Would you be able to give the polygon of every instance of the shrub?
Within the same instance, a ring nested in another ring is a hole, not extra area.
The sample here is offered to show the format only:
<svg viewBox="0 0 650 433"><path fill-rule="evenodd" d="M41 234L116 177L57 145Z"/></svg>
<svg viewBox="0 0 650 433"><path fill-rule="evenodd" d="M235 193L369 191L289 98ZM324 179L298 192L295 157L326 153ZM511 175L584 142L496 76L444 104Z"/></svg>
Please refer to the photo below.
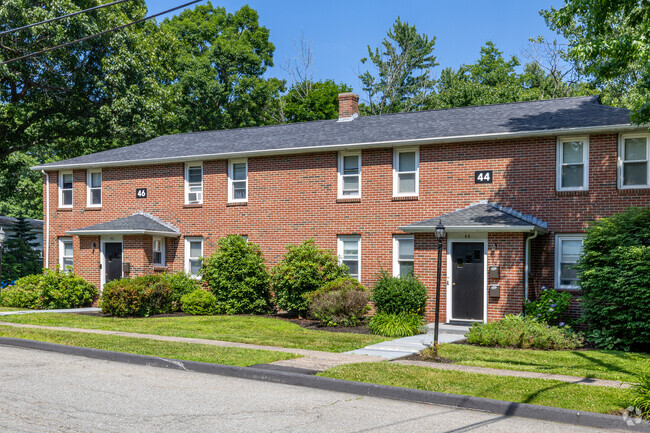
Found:
<svg viewBox="0 0 650 433"><path fill-rule="evenodd" d="M650 207L645 208L631 208L624 212L592 223L586 232L582 255L577 265L582 293L583 319L587 328L588 339L599 348L650 351L650 306Z"/></svg>
<svg viewBox="0 0 650 433"><path fill-rule="evenodd" d="M343 277L325 284L319 289L307 295L310 315L316 318L327 326L357 326L363 321L365 314L368 310L369 292L355 279L348 277Z"/></svg>
<svg viewBox="0 0 650 433"><path fill-rule="evenodd" d="M42 274L31 275L18 279L12 286L8 286L0 291L0 304L10 307L38 309L76 308L90 305L98 293L96 287L82 278L70 273L44 269Z"/></svg>
<svg viewBox="0 0 650 433"><path fill-rule="evenodd" d="M369 319L368 327L371 333L388 337L403 337L416 335L422 332L420 329L423 322L423 318L420 314L402 311L404 312L394 313L378 312Z"/></svg>
<svg viewBox="0 0 650 433"><path fill-rule="evenodd" d="M202 287L199 281L193 278L188 274L184 272L170 273L165 272L165 273L160 274L162 279L171 290L172 311L180 311L182 303L181 298L184 295Z"/></svg>
<svg viewBox="0 0 650 433"><path fill-rule="evenodd" d="M194 315L212 315L217 313L217 298L211 293L202 289L197 289L189 293L183 295L181 299L182 307L183 312Z"/></svg>
<svg viewBox="0 0 650 433"><path fill-rule="evenodd" d="M305 295L317 290L324 284L348 275L347 267L339 263L338 257L328 250L319 249L312 238L298 245L287 245L287 252L283 258L271 271L271 283L275 294L278 307L285 310L305 315L309 307Z"/></svg>
<svg viewBox="0 0 650 433"><path fill-rule="evenodd" d="M466 335L467 341L471 344L493 347L507 347L566 350L581 347L584 341L582 337L568 327L554 327L538 321L529 316L525 317L518 315L507 315L500 321L484 324L474 324Z"/></svg>
<svg viewBox="0 0 650 433"><path fill-rule="evenodd" d="M125 278L107 283L104 287L100 301L100 306L105 314L121 317L130 316L146 316L157 314L168 313L172 311L172 290L161 275L146 275L132 278Z"/></svg>
<svg viewBox="0 0 650 433"><path fill-rule="evenodd" d="M381 271L379 280L375 283L372 297L375 307L378 312L382 312L395 314L403 312L409 312L423 315L425 307L427 291L425 286L413 275L409 275L397 277L393 277L385 271Z"/></svg>
<svg viewBox="0 0 650 433"><path fill-rule="evenodd" d="M634 384L632 388L631 401L630 405L645 419L650 419L650 372L647 371L639 375L639 379L638 383Z"/></svg>
<svg viewBox="0 0 650 433"><path fill-rule="evenodd" d="M554 326L560 323L569 307L572 294L568 292L559 292L552 288L548 289L543 285L541 292L540 299L527 302L525 306L526 315L531 317L537 320Z"/></svg>
<svg viewBox="0 0 650 433"><path fill-rule="evenodd" d="M271 308L271 301L269 276L259 245L247 242L242 236L232 235L219 240L218 249L211 258L204 259L201 272L204 280L216 298L218 309L222 312L228 314L257 314L269 312Z"/></svg>

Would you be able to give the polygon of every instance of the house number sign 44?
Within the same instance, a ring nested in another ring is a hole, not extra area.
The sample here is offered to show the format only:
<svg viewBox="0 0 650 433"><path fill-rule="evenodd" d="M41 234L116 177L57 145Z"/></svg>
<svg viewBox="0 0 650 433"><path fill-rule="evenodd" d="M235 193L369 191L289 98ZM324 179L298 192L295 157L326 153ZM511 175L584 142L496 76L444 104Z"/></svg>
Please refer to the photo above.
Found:
<svg viewBox="0 0 650 433"><path fill-rule="evenodd" d="M491 170L483 170L481 171L475 171L475 183L477 184L488 183L492 183L493 181L493 171Z"/></svg>
<svg viewBox="0 0 650 433"><path fill-rule="evenodd" d="M146 198L147 196L147 189L145 188L137 188L136 191L136 198L140 199L141 198Z"/></svg>

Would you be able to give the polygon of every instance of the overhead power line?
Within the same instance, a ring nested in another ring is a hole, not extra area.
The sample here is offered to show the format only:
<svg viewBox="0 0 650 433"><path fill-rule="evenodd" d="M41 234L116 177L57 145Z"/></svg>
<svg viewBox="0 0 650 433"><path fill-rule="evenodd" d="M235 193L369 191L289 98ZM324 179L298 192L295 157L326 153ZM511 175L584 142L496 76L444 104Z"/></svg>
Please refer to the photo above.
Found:
<svg viewBox="0 0 650 433"><path fill-rule="evenodd" d="M108 33L122 29L145 21L174 11L205 0L195 0L150 16L110 29L59 45L11 59L0 63L0 66L40 55L57 49L62 48L107 34Z"/></svg>
<svg viewBox="0 0 650 433"><path fill-rule="evenodd" d="M30 24L20 27L0 32L0 36L36 26L48 23L57 21L84 13L111 6L128 1L134 1L132 0L118 0L111 3L100 5L87 9L64 15L39 22Z"/></svg>

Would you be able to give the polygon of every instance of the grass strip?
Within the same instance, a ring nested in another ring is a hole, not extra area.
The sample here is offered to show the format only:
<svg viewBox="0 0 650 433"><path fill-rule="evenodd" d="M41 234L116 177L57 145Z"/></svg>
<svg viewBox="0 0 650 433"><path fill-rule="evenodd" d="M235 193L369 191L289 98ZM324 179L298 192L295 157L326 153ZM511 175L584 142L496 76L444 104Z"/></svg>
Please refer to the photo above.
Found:
<svg viewBox="0 0 650 433"><path fill-rule="evenodd" d="M342 365L320 373L319 376L361 382L456 394L569 409L609 414L627 406L629 391L615 388L580 385L551 380L496 376L463 372L438 370L415 366L385 363L366 363Z"/></svg>
<svg viewBox="0 0 650 433"><path fill-rule="evenodd" d="M287 321L275 318L255 316L189 316L134 318L118 318L66 313L36 313L32 314L5 316L0 317L0 321L51 326L59 326L129 332L193 338L200 338L281 347L306 349L339 353L356 349L387 340L387 338L373 335L309 330Z"/></svg>
<svg viewBox="0 0 650 433"><path fill-rule="evenodd" d="M646 354L617 351L598 350L578 351L553 351L493 348L456 344L444 344L439 347L440 356L453 360L457 364L492 368L566 375L631 382L639 381L636 375L644 371L650 363L650 355Z"/></svg>
<svg viewBox="0 0 650 433"><path fill-rule="evenodd" d="M0 312L4 312L19 311L24 311L27 309L21 308L8 307L0 306Z"/></svg>
<svg viewBox="0 0 650 433"><path fill-rule="evenodd" d="M139 338L60 331L23 328L16 328L8 326L0 326L0 336L4 337L19 338L75 346L159 357L212 363L245 367L256 364L263 364L281 360L296 358L301 356L288 353L249 349L222 347L188 343L159 341Z"/></svg>

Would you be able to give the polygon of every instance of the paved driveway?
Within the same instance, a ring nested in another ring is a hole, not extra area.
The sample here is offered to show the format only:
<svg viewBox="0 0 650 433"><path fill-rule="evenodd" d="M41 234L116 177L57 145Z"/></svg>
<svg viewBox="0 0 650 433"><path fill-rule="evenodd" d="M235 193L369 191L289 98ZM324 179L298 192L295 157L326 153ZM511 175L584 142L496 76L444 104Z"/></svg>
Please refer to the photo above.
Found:
<svg viewBox="0 0 650 433"><path fill-rule="evenodd" d="M603 432L598 430L516 418L507 418L485 413L375 398L190 372L124 364L0 345L0 431L23 432L202 432L239 431L278 432L367 432L371 431L484 432Z"/></svg>

